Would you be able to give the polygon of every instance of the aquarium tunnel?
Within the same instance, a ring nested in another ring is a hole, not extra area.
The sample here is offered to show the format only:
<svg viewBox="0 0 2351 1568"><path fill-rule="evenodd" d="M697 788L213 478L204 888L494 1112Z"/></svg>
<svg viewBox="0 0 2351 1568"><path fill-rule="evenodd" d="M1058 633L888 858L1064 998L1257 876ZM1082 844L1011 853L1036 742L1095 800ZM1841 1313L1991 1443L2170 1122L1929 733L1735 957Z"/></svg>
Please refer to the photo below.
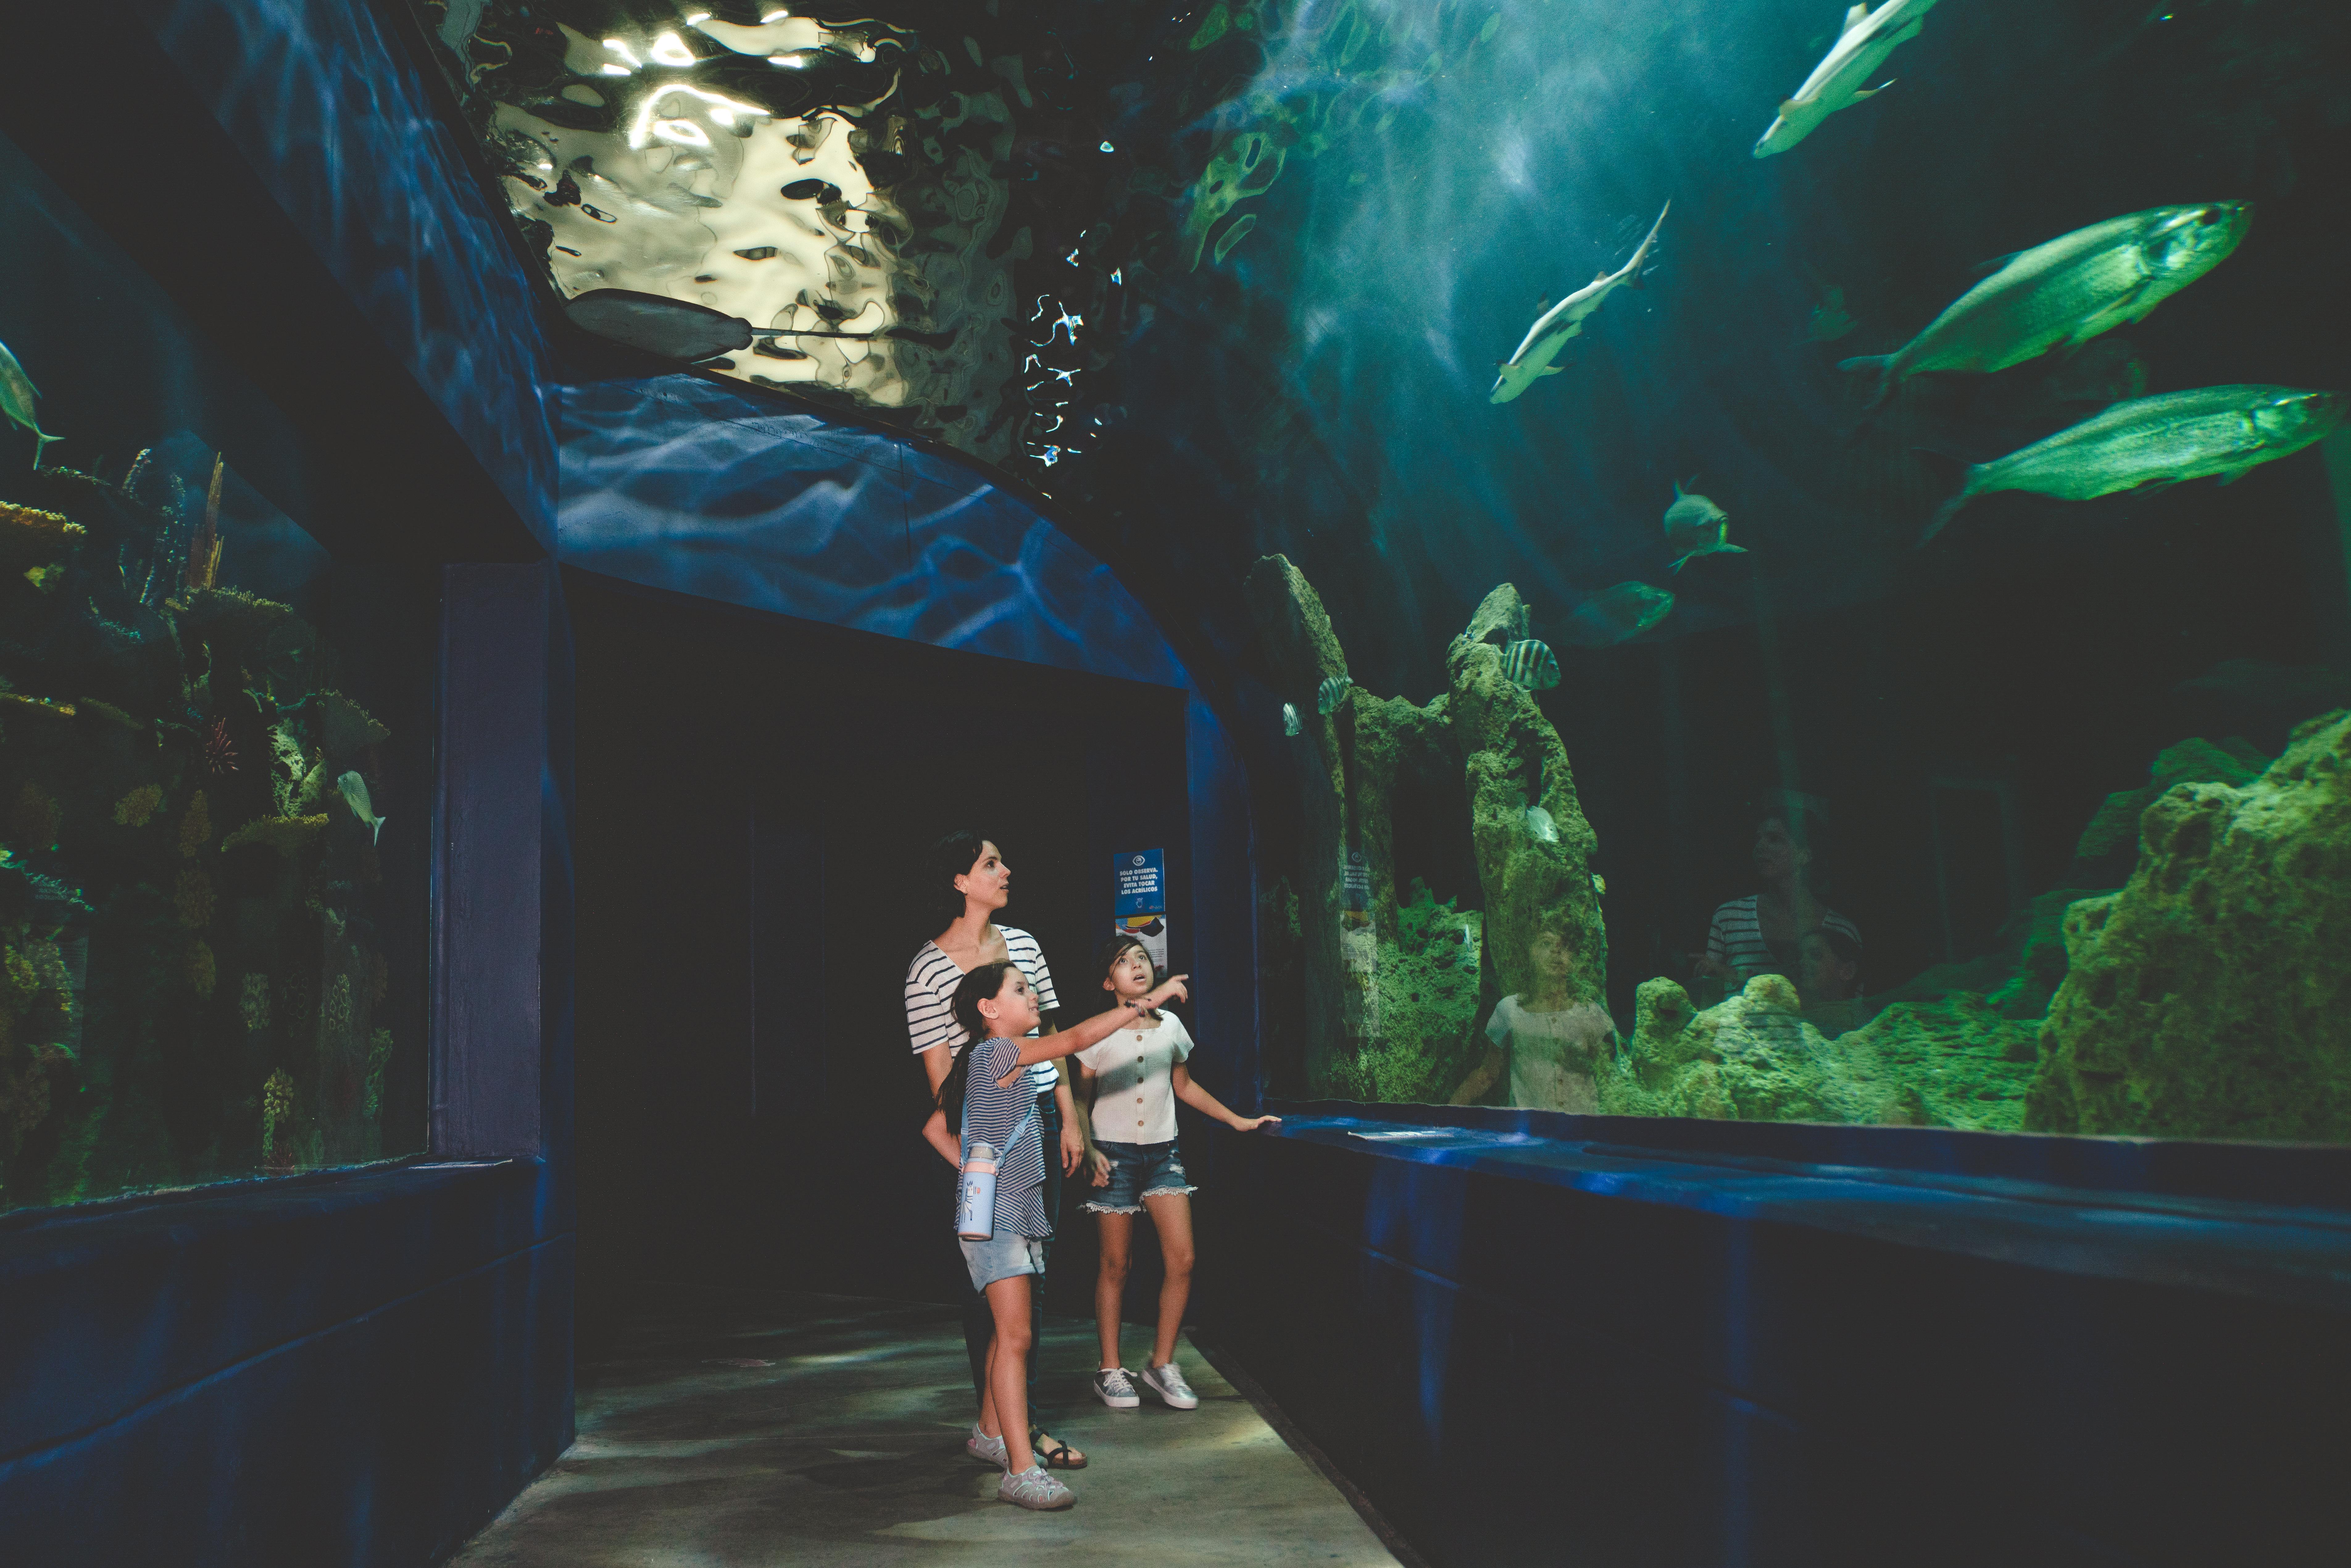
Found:
<svg viewBox="0 0 2351 1568"><path fill-rule="evenodd" d="M973 1564L1019 1559L1426 1568L2337 1563L2351 1531L2351 9L2322 0L90 0L11 12L0 62L0 1565ZM951 1210L974 1171L998 1183L984 1222Z"/></svg>

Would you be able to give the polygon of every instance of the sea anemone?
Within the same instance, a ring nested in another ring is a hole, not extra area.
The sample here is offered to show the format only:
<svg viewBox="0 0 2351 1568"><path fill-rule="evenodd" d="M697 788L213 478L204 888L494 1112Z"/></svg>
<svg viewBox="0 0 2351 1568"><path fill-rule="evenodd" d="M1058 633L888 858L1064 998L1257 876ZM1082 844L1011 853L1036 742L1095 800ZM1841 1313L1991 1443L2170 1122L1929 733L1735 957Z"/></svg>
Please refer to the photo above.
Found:
<svg viewBox="0 0 2351 1568"><path fill-rule="evenodd" d="M227 733L227 720L224 717L216 719L204 733L201 748L203 764L208 773L216 776L236 771L235 749Z"/></svg>

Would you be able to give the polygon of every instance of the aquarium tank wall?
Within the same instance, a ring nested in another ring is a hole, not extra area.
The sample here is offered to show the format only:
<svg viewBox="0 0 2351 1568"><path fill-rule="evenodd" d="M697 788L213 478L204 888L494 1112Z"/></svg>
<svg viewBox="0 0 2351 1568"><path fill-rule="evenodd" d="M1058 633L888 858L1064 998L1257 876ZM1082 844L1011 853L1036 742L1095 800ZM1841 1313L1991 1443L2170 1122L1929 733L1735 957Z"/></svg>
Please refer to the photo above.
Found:
<svg viewBox="0 0 2351 1568"><path fill-rule="evenodd" d="M1165 628L1234 729L1252 783L1266 1090L1290 1097L1503 1104L1564 1112L2202 1138L2351 1139L2351 308L2335 280L2351 225L2351 12L2311 0L1699 4L1698 0L1228 0L1165 6L419 2L413 11L550 295L580 327L778 400L959 454L1049 507Z"/></svg>
<svg viewBox="0 0 2351 1568"><path fill-rule="evenodd" d="M424 944L435 599L429 572L373 562L310 503L309 455L270 401L12 143L0 148L0 1208L63 1204L148 1189L385 1159L423 1149Z"/></svg>

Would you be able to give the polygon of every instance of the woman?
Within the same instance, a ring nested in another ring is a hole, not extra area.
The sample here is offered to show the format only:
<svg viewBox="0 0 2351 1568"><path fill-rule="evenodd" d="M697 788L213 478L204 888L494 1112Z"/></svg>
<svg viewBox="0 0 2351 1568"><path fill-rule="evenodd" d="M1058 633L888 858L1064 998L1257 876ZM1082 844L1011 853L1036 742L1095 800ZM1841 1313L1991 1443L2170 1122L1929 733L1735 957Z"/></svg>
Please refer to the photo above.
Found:
<svg viewBox="0 0 2351 1568"><path fill-rule="evenodd" d="M1489 1051L1453 1094L1451 1103L1474 1103L1485 1099L1497 1082L1507 1078L1510 1106L1585 1113L1596 1112L1596 1074L1600 1063L1609 1059L1614 1023L1604 1009L1590 1000L1571 1002L1574 955L1559 932L1539 932L1528 947L1531 989L1502 998L1488 1021Z"/></svg>
<svg viewBox="0 0 2351 1568"><path fill-rule="evenodd" d="M1809 874L1821 837L1817 820L1805 813L1771 813L1758 823L1752 859L1763 890L1720 904L1713 917L1706 954L1695 967L1698 976L1718 977L1732 991L1758 974L1779 974L1794 981L1801 974L1801 936L1815 927L1836 932L1860 949L1861 936L1852 920L1826 907L1809 885Z"/></svg>
<svg viewBox="0 0 2351 1568"><path fill-rule="evenodd" d="M925 1071L928 1093L933 1100L969 1036L953 1014L953 997L964 976L985 963L1009 961L1020 969L1046 1018L1041 1032L1055 1032L1050 1013L1058 1007L1049 968L1035 936L1021 929L996 925L993 917L1008 904L1010 870L997 843L969 831L956 831L941 837L925 854L924 894L941 929L915 953L908 969L904 994L911 1047ZM1058 1150L1059 1158L1047 1160L1045 1202L1049 1215L1059 1218L1062 1177L1089 1164L1092 1149L1074 1111L1064 1061L1058 1057L1028 1067L1045 1148ZM987 1300L975 1291L965 1299L964 1328L977 1398L986 1399L988 1346L995 1329ZM1080 1469L1087 1463L1086 1455L1040 1431L1035 1435L1037 1452L1050 1469ZM1042 1281L1031 1299L1037 1330L1041 1333Z"/></svg>

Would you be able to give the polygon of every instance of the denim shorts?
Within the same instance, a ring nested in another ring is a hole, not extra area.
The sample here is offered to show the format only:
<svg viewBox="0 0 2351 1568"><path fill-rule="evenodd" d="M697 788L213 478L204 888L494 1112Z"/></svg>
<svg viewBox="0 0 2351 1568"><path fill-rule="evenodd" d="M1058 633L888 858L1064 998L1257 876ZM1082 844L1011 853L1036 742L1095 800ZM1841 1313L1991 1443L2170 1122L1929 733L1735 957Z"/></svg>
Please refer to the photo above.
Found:
<svg viewBox="0 0 2351 1568"><path fill-rule="evenodd" d="M984 1293L987 1286L996 1281L1025 1275L1040 1275L1045 1271L1044 1239L999 1234L986 1240L958 1239L975 1291Z"/></svg>
<svg viewBox="0 0 2351 1568"><path fill-rule="evenodd" d="M1096 1213L1131 1214L1142 1211L1144 1197L1186 1195L1197 1189L1188 1183L1176 1141L1137 1145L1102 1141L1095 1145L1111 1162L1108 1186L1092 1189L1084 1208Z"/></svg>

